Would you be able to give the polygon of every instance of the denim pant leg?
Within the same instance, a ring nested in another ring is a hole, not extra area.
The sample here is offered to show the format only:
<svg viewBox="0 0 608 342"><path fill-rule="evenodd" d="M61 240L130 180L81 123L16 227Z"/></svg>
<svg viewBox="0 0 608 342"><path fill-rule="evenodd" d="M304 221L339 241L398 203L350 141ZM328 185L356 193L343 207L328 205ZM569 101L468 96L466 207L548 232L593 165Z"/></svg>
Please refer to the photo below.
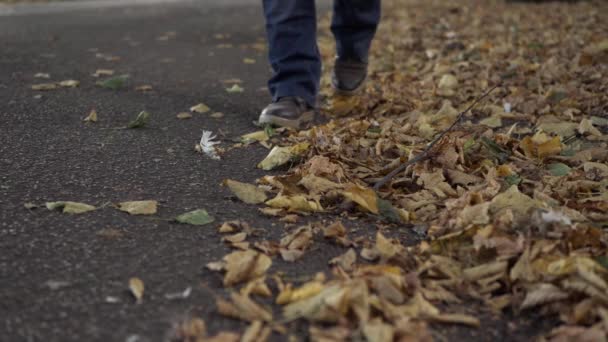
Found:
<svg viewBox="0 0 608 342"><path fill-rule="evenodd" d="M321 62L316 40L316 13L314 0L263 0L264 13L266 18L266 27L269 50L269 59L273 71L273 75L267 84L274 101L286 96L298 96L304 99L309 105L314 106L319 88L319 84L321 72Z"/></svg>
<svg viewBox="0 0 608 342"><path fill-rule="evenodd" d="M334 12L331 26L331 30L336 40L337 52L338 58L342 60L352 59L367 62L370 46L380 20L381 14L381 0L334 0Z"/></svg>

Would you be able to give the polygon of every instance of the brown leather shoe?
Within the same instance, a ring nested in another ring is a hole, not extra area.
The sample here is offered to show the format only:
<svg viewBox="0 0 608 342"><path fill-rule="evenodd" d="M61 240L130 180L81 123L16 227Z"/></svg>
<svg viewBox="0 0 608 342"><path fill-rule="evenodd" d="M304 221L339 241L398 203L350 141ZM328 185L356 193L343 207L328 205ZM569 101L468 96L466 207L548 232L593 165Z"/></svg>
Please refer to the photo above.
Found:
<svg viewBox="0 0 608 342"><path fill-rule="evenodd" d="M305 102L302 98L296 97L283 97L276 102L269 104L262 112L259 119L259 124L269 124L277 126L299 129L303 128L308 124L314 120L314 109Z"/></svg>
<svg viewBox="0 0 608 342"><path fill-rule="evenodd" d="M332 85L338 95L345 95L347 96L354 95L360 91L363 87L367 76L367 63L358 61L336 59L334 69L332 73Z"/></svg>

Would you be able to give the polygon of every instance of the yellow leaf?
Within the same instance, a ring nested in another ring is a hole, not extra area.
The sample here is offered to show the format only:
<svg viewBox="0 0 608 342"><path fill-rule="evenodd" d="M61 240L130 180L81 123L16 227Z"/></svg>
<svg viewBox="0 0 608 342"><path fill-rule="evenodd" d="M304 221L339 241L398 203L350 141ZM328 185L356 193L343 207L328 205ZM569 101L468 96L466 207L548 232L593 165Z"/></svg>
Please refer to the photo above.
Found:
<svg viewBox="0 0 608 342"><path fill-rule="evenodd" d="M360 99L356 96L343 96L335 95L330 101L330 105L328 111L334 115L339 117L344 116L350 113L359 103Z"/></svg>
<svg viewBox="0 0 608 342"><path fill-rule="evenodd" d="M267 171L273 169L286 163L299 156L309 148L310 144L305 142L290 146L282 147L276 146L270 151L266 158L259 163L257 167Z"/></svg>
<svg viewBox="0 0 608 342"><path fill-rule="evenodd" d="M377 318L373 320L364 324L363 327L363 334L368 342L393 342L395 333L393 326L384 322L381 319Z"/></svg>
<svg viewBox="0 0 608 342"><path fill-rule="evenodd" d="M316 295L321 292L325 288L322 282L316 281L312 281L302 285L302 286L296 289L292 289L289 285L277 296L276 303L282 305L288 304L294 302L307 299Z"/></svg>
<svg viewBox="0 0 608 342"><path fill-rule="evenodd" d="M370 188L364 188L360 186L354 184L350 184L345 186L345 190L341 191L343 195L350 200L358 204L365 209L371 213L378 214L379 212L376 193Z"/></svg>
<svg viewBox="0 0 608 342"><path fill-rule="evenodd" d="M252 322L250 326L246 329L241 338L239 342L265 342L269 337L272 331L269 326L265 327L262 322L258 320L253 322Z"/></svg>
<svg viewBox="0 0 608 342"><path fill-rule="evenodd" d="M255 132L249 133L241 136L241 137L245 142L254 141L262 142L270 140L269 139L269 137L265 130L261 130Z"/></svg>
<svg viewBox="0 0 608 342"><path fill-rule="evenodd" d="M136 277L133 277L129 279L129 289L131 293L131 294L135 297L137 305L141 303L143 299L144 289L144 284L142 280Z"/></svg>
<svg viewBox="0 0 608 342"><path fill-rule="evenodd" d="M59 84L62 87L69 87L71 88L79 86L80 82L76 80L66 80L59 82Z"/></svg>
<svg viewBox="0 0 608 342"><path fill-rule="evenodd" d="M226 316L250 322L261 320L267 322L272 322L272 314L268 309L263 307L252 300L249 296L240 294L236 292L231 292L231 301L227 301L223 299L219 298L216 299L216 303L219 313Z"/></svg>
<svg viewBox="0 0 608 342"><path fill-rule="evenodd" d="M36 84L31 86L32 91L33 90L42 91L54 90L58 88L58 85L54 83L43 83L39 84Z"/></svg>
<svg viewBox="0 0 608 342"><path fill-rule="evenodd" d="M555 155L559 154L561 151L561 142L559 137L553 137L552 139L546 142L539 145L538 145L537 149L539 158L543 158L548 156Z"/></svg>
<svg viewBox="0 0 608 342"><path fill-rule="evenodd" d="M265 204L271 207L276 208L283 208L289 211L302 212L318 212L323 211L321 204L314 200L309 200L303 195L286 196L278 195L274 198L265 202Z"/></svg>
<svg viewBox="0 0 608 342"><path fill-rule="evenodd" d="M247 250L243 251L237 251L224 256L225 265L224 268L226 272L224 279L224 286L232 286L239 283L251 280L264 275L267 269L271 266L272 262L270 258L264 254L251 250Z"/></svg>
<svg viewBox="0 0 608 342"><path fill-rule="evenodd" d="M187 112L181 112L177 114L176 117L181 120L192 118L192 114L191 114Z"/></svg>
<svg viewBox="0 0 608 342"><path fill-rule="evenodd" d="M228 179L223 182L240 200L248 204L257 204L266 201L267 196L264 190L259 188L254 185L240 182Z"/></svg>
<svg viewBox="0 0 608 342"><path fill-rule="evenodd" d="M97 114L97 113L94 108L93 110L91 110L89 114L83 121L88 122L97 122L98 119Z"/></svg>
<svg viewBox="0 0 608 342"><path fill-rule="evenodd" d="M190 108L190 111L198 113L205 113L209 111L210 109L209 107L202 103L200 103Z"/></svg>
<svg viewBox="0 0 608 342"><path fill-rule="evenodd" d="M157 206L158 202L154 200L147 200L143 201L130 201L118 203L118 209L122 211L127 212L132 215L154 215L157 211Z"/></svg>

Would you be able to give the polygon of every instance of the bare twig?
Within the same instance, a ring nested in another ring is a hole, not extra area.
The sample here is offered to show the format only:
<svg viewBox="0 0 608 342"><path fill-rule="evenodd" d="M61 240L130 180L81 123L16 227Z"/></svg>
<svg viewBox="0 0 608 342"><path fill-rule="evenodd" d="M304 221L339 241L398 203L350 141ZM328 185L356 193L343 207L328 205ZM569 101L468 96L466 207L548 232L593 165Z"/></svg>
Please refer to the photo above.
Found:
<svg viewBox="0 0 608 342"><path fill-rule="evenodd" d="M400 165L380 180L374 185L373 189L377 191L396 175L404 170L408 167L429 157L431 151L438 142L458 124L466 113L471 110L482 100L489 95L499 85L495 85L473 101L464 111L460 112L454 122L446 129L440 133L437 137L432 140L422 152L412 159Z"/></svg>

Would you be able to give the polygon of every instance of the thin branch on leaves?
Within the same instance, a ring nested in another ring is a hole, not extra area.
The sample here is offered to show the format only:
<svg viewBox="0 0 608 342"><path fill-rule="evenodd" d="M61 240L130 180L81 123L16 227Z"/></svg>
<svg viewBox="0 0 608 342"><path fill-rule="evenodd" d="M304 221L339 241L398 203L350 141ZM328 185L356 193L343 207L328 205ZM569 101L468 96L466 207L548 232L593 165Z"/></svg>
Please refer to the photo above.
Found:
<svg viewBox="0 0 608 342"><path fill-rule="evenodd" d="M473 101L464 111L460 112L455 120L448 128L444 130L428 144L422 152L415 157L400 165L376 183L373 187L374 190L378 190L392 179L394 176L403 171L408 167L428 158L431 154L432 150L438 142L442 140L446 134L453 130L453 129L462 119L465 114L471 110L481 101L491 93L491 92L499 86L495 85Z"/></svg>

